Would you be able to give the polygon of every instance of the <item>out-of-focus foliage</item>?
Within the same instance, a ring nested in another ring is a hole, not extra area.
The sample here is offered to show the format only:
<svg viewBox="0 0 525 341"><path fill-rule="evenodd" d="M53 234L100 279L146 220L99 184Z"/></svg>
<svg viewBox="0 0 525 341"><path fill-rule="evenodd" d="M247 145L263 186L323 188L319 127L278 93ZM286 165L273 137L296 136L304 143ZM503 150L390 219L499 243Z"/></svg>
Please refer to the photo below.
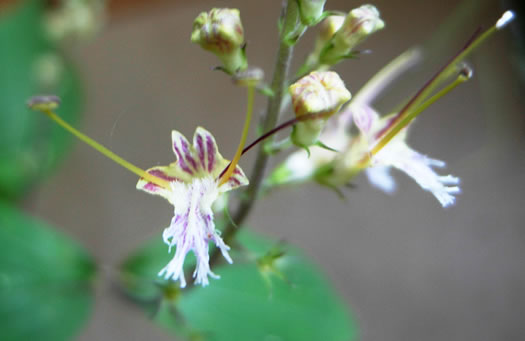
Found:
<svg viewBox="0 0 525 341"><path fill-rule="evenodd" d="M72 69L56 46L47 39L43 25L44 1L29 0L22 2L18 2L9 7L0 15L0 123L0 185L0 195L7 197L19 197L29 189L37 180L50 171L68 148L72 141L69 134L38 113L29 110L24 103L31 96L42 93L53 93L63 98L58 113L62 118L73 124L78 121L81 104L80 84Z"/></svg>
<svg viewBox="0 0 525 341"><path fill-rule="evenodd" d="M300 340L304 341L333 340L347 341L357 339L357 327L346 310L343 301L326 281L322 273L296 249L283 246L242 231L239 236L240 250L232 253L235 264L218 267L216 273L222 276L220 280L213 280L207 288L198 287L181 291L176 286L158 278L157 273L172 257L167 252L167 246L158 238L144 246L126 260L122 267L122 284L127 292L161 325L178 335L184 335L193 340ZM192 263L187 268L194 268Z"/></svg>
<svg viewBox="0 0 525 341"><path fill-rule="evenodd" d="M92 290L91 286L95 271L94 262L78 244L58 233L46 224L35 219L29 218L7 203L0 201L0 339L4 341L36 340L47 341L69 340L85 322L91 309L92 297Z"/></svg>

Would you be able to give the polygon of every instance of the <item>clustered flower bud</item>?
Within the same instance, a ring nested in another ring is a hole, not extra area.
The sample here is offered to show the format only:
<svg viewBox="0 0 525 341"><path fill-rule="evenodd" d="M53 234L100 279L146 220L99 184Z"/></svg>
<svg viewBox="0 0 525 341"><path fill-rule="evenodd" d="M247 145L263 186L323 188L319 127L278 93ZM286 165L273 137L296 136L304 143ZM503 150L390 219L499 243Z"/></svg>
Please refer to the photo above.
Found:
<svg viewBox="0 0 525 341"><path fill-rule="evenodd" d="M351 11L346 17L342 25L333 36L327 48L320 54L320 60L322 64L332 65L338 62L342 59L349 56L352 49L367 38L371 34L383 28L384 24L376 7L372 5L364 5Z"/></svg>
<svg viewBox="0 0 525 341"><path fill-rule="evenodd" d="M320 20L323 13L326 0L298 0L298 3L301 21L303 24L309 26L314 25Z"/></svg>
<svg viewBox="0 0 525 341"><path fill-rule="evenodd" d="M215 54L221 59L225 71L231 74L244 70L247 66L247 62L244 51L244 32L240 18L239 10L235 9L219 8L214 8L209 13L203 12L195 19L191 36L191 41L200 45L202 48Z"/></svg>
<svg viewBox="0 0 525 341"><path fill-rule="evenodd" d="M351 94L346 88L343 82L337 73L331 71L321 72L314 71L291 85L289 89L295 114L297 118L307 115L318 115L322 117L314 119L306 120L295 125L291 137L293 142L299 146L306 147L316 143L327 118L331 116L339 110L343 104L351 98Z"/></svg>

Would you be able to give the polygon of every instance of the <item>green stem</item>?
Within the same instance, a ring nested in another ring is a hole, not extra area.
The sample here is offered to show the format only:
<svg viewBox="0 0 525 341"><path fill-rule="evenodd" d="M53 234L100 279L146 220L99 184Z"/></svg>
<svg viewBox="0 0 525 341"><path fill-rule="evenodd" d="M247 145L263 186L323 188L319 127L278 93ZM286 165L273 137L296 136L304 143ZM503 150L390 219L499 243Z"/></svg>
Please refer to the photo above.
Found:
<svg viewBox="0 0 525 341"><path fill-rule="evenodd" d="M293 48L281 36L279 48L271 86L274 96L269 98L265 117L261 131L268 131L272 129L276 126L280 111L281 103L286 90L286 81L288 76ZM265 151L263 142L259 147L254 167L250 178L250 183L246 195L233 215L233 221L240 227L250 212L258 196L268 162L270 156ZM287 4L284 22L284 27L291 25L291 20L296 20L296 11L293 9L296 4L295 0L289 0ZM227 244L231 242L235 235L240 229L229 223L224 230L222 234L223 239ZM210 258L210 266L213 266L219 259L220 252L216 249ZM273 139L269 139L268 143L272 143Z"/></svg>

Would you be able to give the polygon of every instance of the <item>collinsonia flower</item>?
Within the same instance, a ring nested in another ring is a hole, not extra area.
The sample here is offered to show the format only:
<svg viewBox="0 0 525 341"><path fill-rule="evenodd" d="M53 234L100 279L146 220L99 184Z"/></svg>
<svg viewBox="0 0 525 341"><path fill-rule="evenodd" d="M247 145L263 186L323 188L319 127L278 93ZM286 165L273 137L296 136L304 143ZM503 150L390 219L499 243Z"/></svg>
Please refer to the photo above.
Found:
<svg viewBox="0 0 525 341"><path fill-rule="evenodd" d="M183 135L176 131L172 131L172 146L176 157L176 161L167 166L157 166L149 169L145 172L169 182L169 187L160 186L141 177L137 184L137 189L156 195L162 196L174 206L174 215L169 226L163 231L163 240L170 248L177 246L173 259L158 273L166 279L180 280L180 286L184 288L186 284L183 268L185 257L192 250L196 257L196 267L193 275L196 284L208 285L208 277L219 278L210 269L209 262L208 245L210 241L218 247L227 261L233 263L228 253L229 248L224 242L215 228L213 217L212 205L221 194L249 183L240 166L236 166L231 177L222 184L218 183L221 172L229 165L229 161L223 158L219 152L214 137L204 128L198 127L195 132L192 146Z"/></svg>
<svg viewBox="0 0 525 341"><path fill-rule="evenodd" d="M407 127L399 133L375 155L371 156L372 147L382 139L395 119L396 115L389 115L381 118L373 108L365 104L358 106L349 106L348 111L350 115L361 110L361 116L368 115L367 119L359 122L354 118L354 122L360 131L359 135L355 136L344 151L336 156L332 164L334 177L324 177L323 180L335 186L348 181L365 168L369 180L372 184L388 193L392 192L395 188L395 182L389 173L390 167L395 167L414 179L423 189L431 192L444 207L452 205L455 201L454 194L460 193L458 178L451 175L441 176L434 171L431 167L445 167L445 162L430 158L410 148L406 143ZM362 162L370 157L370 163Z"/></svg>
<svg viewBox="0 0 525 341"><path fill-rule="evenodd" d="M176 161L167 166L156 166L145 171L125 160L97 142L82 133L60 118L54 111L60 104L60 99L56 96L33 96L27 103L28 107L43 113L59 125L96 150L130 171L140 176L136 187L148 193L165 197L174 207L174 216L169 227L164 230L163 239L170 249L176 245L175 257L158 273L167 279L180 280L180 286L185 287L186 283L183 270L184 261L188 252L193 251L196 257L196 267L193 275L196 284L209 285L208 276L219 278L211 270L209 264L208 243L213 241L229 263L233 263L228 253L229 248L215 229L212 206L221 194L248 184L248 180L238 165L239 154L231 163L220 155L214 138L208 131L200 127L195 130L192 146L183 135L176 131L172 131L172 145ZM253 92L253 86L249 92L251 99ZM251 103L248 112L251 117Z"/></svg>
<svg viewBox="0 0 525 341"><path fill-rule="evenodd" d="M244 32L240 17L239 10L235 9L221 8L214 8L210 11L200 13L193 23L193 30L191 36L191 41L198 44L204 49L213 53L219 57L223 64L223 69L230 74L234 74L239 71L243 71L247 66L247 61L244 49Z"/></svg>
<svg viewBox="0 0 525 341"><path fill-rule="evenodd" d="M297 118L307 115L319 115L320 119L310 120L304 122L300 122L294 126L291 136L292 142L301 147L307 147L316 143L327 119L339 110L343 104L347 102L351 97L351 93L347 90L343 82L337 73L331 71L319 72L315 71L295 82L289 87L294 111Z"/></svg>

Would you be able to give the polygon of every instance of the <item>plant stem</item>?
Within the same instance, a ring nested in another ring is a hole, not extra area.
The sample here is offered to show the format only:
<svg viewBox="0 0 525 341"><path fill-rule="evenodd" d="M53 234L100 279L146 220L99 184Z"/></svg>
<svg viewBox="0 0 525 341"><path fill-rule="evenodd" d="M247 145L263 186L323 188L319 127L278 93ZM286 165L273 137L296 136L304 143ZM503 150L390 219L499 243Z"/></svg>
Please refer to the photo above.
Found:
<svg viewBox="0 0 525 341"><path fill-rule="evenodd" d="M271 87L274 96L269 97L267 107L265 118L263 124L263 131L269 131L275 127L278 119L282 100L286 88L291 58L293 50L293 45L287 44L281 36ZM262 184L263 179L268 162L270 156L265 152L264 143L260 143L254 167L250 179L250 184L247 190L246 196L241 202L233 216L233 220L239 227L237 229L231 221L223 231L222 237L227 244L229 244L250 212L256 200ZM291 20L296 20L296 1L290 0L287 3L283 27L287 27L291 24ZM213 266L219 259L220 252L216 249L210 258L210 266Z"/></svg>

